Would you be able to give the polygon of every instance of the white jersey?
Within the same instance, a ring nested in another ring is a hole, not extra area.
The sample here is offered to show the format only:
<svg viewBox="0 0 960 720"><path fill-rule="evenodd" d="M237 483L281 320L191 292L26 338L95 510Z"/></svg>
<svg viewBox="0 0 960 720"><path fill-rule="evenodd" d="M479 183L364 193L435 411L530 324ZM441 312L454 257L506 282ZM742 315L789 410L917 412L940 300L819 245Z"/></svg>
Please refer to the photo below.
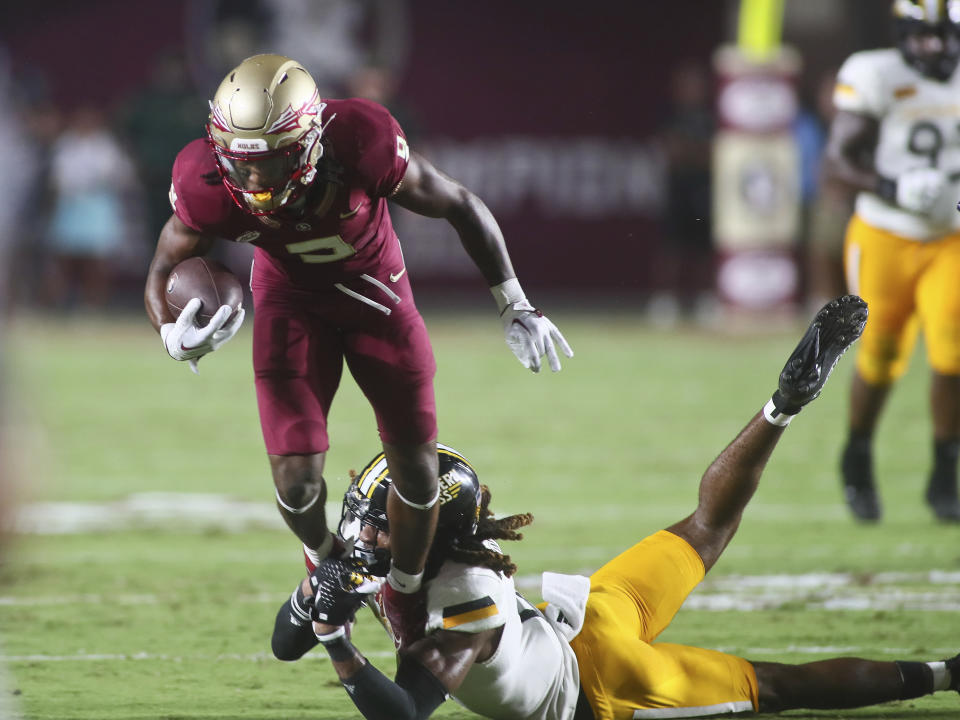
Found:
<svg viewBox="0 0 960 720"><path fill-rule="evenodd" d="M455 699L471 711L486 717L507 720L568 720L573 717L579 692L579 676L577 660L569 644L540 612L517 593L512 580L490 570L447 561L436 577L425 584L427 595L427 634L442 629L474 633L503 626L499 647L490 659L473 665L455 695Z"/></svg>
<svg viewBox="0 0 960 720"><path fill-rule="evenodd" d="M916 240L930 240L960 228L960 215L955 208L960 195L960 72L956 72L949 81L941 83L925 77L906 63L898 49L881 49L858 52L849 57L839 71L834 98L836 109L874 117L880 124L874 165L881 176L894 179L906 170L922 167L936 167L947 175L953 185L941 204L926 216L909 212L886 202L874 193L861 192L856 199L856 212L868 224L906 238Z"/></svg>

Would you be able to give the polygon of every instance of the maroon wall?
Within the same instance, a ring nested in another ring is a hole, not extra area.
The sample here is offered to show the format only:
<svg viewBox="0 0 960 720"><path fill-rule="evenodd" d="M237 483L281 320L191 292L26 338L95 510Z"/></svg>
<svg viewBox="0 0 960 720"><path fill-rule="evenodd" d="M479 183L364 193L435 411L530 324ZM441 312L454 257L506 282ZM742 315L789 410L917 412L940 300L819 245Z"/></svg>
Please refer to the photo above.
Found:
<svg viewBox="0 0 960 720"><path fill-rule="evenodd" d="M661 169L651 136L664 114L671 67L690 58L706 62L722 38L724 3L713 0L677 0L668 3L552 0L489 0L462 4L445 0L411 0L406 3L409 35L406 61L398 67L399 103L416 121L411 126L412 145L482 196L502 223L518 272L526 286L586 287L633 291L647 286L652 252L658 242L657 214L662 190ZM116 105L143 83L160 53L173 47L188 57L198 56L193 25L214 2L183 0L133 4L119 0L54 0L43 3L15 4L5 12L3 33L19 80L47 85L53 99L67 107L89 100ZM401 216L397 221L412 272L424 284L467 284L479 278L444 225ZM197 88L204 97L213 88Z"/></svg>

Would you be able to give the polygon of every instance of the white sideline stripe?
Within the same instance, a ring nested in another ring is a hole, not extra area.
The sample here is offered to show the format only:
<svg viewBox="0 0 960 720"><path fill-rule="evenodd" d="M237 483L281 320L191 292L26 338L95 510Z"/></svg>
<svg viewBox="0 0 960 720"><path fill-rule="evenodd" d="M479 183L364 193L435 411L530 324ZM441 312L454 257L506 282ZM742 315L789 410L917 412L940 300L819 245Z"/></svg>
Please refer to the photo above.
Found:
<svg viewBox="0 0 960 720"><path fill-rule="evenodd" d="M83 662L126 661L130 660L163 661L181 662L185 660L220 661L240 661L261 662L267 660L275 660L274 655L267 653L237 654L233 653L214 655L175 655L140 652L131 654L109 653L79 653L71 655L50 655L44 654L22 655L0 655L0 663ZM387 658L397 657L390 651L373 651L364 653L366 657ZM317 661L329 661L328 657L322 653L310 653L302 658Z"/></svg>
<svg viewBox="0 0 960 720"><path fill-rule="evenodd" d="M649 718L676 718L699 717L710 715L744 712L753 710L752 701L739 701L706 706L688 707L636 709L633 714L634 720Z"/></svg>
<svg viewBox="0 0 960 720"><path fill-rule="evenodd" d="M14 532L25 534L56 535L120 531L128 529L192 527L237 532L253 529L287 529L272 499L259 502L239 500L225 495L209 493L179 493L148 492L134 494L120 500L107 502L43 502L22 504L17 513L13 525ZM846 509L836 505L818 507L754 503L768 517L782 517L801 522L809 512L809 520L832 516L843 517ZM327 519L334 524L340 519L340 497L326 504ZM625 512L621 506L605 506L596 510L616 518ZM686 507L677 506L676 513L686 513ZM736 547L728 552L736 554Z"/></svg>
<svg viewBox="0 0 960 720"><path fill-rule="evenodd" d="M71 604L99 605L154 605L173 602L177 599L173 596L163 597L151 594L121 594L108 596L97 594L84 594L70 597ZM0 596L0 606L38 606L61 605L65 599L61 596L18 597L14 596ZM258 604L266 604L281 603L285 596L281 594L264 592L246 596L236 596L230 600L235 603Z"/></svg>
<svg viewBox="0 0 960 720"><path fill-rule="evenodd" d="M704 611L747 611L779 609L788 606L801 606L805 609L834 611L845 610L875 611L879 610L945 612L960 612L960 572L935 570L927 572L891 572L872 575L839 573L821 573L757 575L752 576L732 575L706 579L691 594L683 604L686 609ZM526 575L515 578L516 586L522 591L536 593L540 591L541 576Z"/></svg>
<svg viewBox="0 0 960 720"><path fill-rule="evenodd" d="M139 661L167 661L182 662L186 660L263 662L274 660L273 655L268 653L237 654L233 653L213 655L198 654L194 655L174 655L139 652L130 654L114 653L81 653L66 655L33 654L27 655L0 655L0 663L8 664L25 663L86 662ZM863 654L881 652L886 655L911 655L917 652L917 648L866 648L859 646L790 646L780 648L718 647L713 649L744 657L763 655L781 656L785 654L838 655L853 653ZM925 648L924 652L932 656L948 656L956 651L955 647ZM387 659L395 657L395 653L387 649L363 653L367 657ZM309 653L301 659L324 662L329 658L322 653Z"/></svg>
<svg viewBox="0 0 960 720"><path fill-rule="evenodd" d="M137 493L121 500L95 503L65 502L28 503L20 507L13 521L13 531L22 534L55 535L107 532L145 528L182 528L187 527L242 532L252 529L287 529L274 502L256 502L244 501L217 494L189 493L157 493ZM340 520L341 501L326 503L326 515L334 523Z"/></svg>
<svg viewBox="0 0 960 720"><path fill-rule="evenodd" d="M691 610L708 611L745 611L778 609L788 605L828 611L849 610L873 611L880 610L896 610L942 612L960 612L960 572L931 571L922 573L881 573L871 577L820 573L789 575L726 576L706 581L687 598L684 607ZM175 597L151 594L128 594L106 595L89 593L71 597L71 603L90 605L156 605L174 602ZM62 604L63 598L59 595L25 597L0 595L0 606L49 606ZM280 593L264 591L234 598L235 602L250 604L271 604L282 602L284 596ZM516 581L517 589L534 594L540 593L540 576L519 576ZM904 589L905 584L923 584L934 586L921 589Z"/></svg>
<svg viewBox="0 0 960 720"><path fill-rule="evenodd" d="M741 589L750 590L767 588L780 589L820 589L845 586L864 587L883 585L928 584L960 585L960 571L931 570L923 572L881 572L870 575L843 573L818 573L738 575L739 574L709 576L698 585L698 590L722 589L737 590ZM515 578L515 583L519 589L540 589L541 575L520 575Z"/></svg>

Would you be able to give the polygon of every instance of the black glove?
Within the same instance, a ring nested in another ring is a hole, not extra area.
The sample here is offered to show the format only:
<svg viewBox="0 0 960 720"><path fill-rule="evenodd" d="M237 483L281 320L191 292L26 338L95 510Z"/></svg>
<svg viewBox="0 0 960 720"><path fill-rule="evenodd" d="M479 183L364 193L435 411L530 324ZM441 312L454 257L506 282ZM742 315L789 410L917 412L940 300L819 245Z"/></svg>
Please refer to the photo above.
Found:
<svg viewBox="0 0 960 720"><path fill-rule="evenodd" d="M313 605L311 609L312 620L330 625L343 625L353 620L356 611L364 602L367 596L377 591L382 581L366 573L366 568L359 560L352 558L343 559L328 557L321 562L311 574L309 580L314 592Z"/></svg>

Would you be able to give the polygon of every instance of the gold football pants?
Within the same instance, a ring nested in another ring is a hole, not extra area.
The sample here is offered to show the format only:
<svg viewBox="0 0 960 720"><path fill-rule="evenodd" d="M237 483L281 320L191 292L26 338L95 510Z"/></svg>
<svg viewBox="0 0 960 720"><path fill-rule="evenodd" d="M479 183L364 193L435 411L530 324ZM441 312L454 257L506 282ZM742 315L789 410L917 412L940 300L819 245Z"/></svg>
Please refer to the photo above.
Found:
<svg viewBox="0 0 960 720"><path fill-rule="evenodd" d="M582 687L598 720L631 720L635 718L674 718L756 710L758 699L757 679L752 665L743 659L716 651L653 641L668 625L687 596L705 575L701 558L686 541L665 530L648 537L602 567L590 577L591 586L583 628L571 643L578 660Z"/></svg>
<svg viewBox="0 0 960 720"><path fill-rule="evenodd" d="M916 341L918 330L922 325L929 365L940 374L960 374L960 232L934 241L923 242L906 239L870 225L854 214L848 226L845 242L844 263L849 291L860 295L869 305L869 317L858 347L856 365L861 376L870 384L889 384L905 373Z"/></svg>

